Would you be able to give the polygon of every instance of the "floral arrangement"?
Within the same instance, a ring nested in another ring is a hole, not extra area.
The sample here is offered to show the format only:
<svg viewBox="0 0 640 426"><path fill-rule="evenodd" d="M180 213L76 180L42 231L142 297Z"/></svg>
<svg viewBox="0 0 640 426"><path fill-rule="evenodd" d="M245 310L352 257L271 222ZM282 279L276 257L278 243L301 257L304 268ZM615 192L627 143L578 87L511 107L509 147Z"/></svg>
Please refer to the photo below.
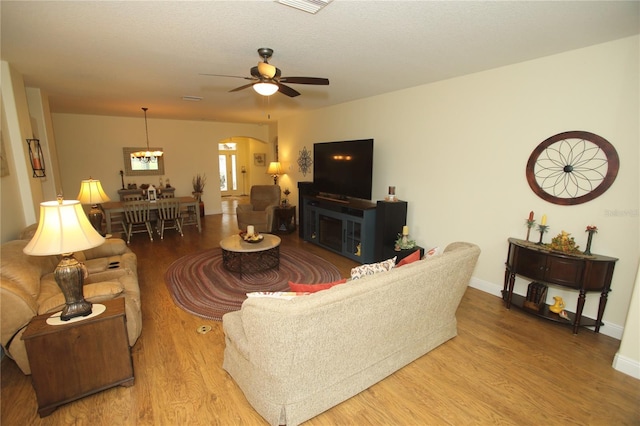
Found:
<svg viewBox="0 0 640 426"><path fill-rule="evenodd" d="M207 175L203 174L202 175L198 173L193 177L192 182L193 189L195 193L203 193L203 190L206 183L206 176Z"/></svg>
<svg viewBox="0 0 640 426"><path fill-rule="evenodd" d="M416 244L415 240L409 240L406 235L403 235L399 233L398 236L397 240L396 240L394 249L397 251L402 250L414 248Z"/></svg>
<svg viewBox="0 0 640 426"><path fill-rule="evenodd" d="M570 237L570 234L565 231L563 231L555 237L553 237L551 243L546 245L549 249L566 253L581 253L578 249L580 247L574 242L574 237Z"/></svg>

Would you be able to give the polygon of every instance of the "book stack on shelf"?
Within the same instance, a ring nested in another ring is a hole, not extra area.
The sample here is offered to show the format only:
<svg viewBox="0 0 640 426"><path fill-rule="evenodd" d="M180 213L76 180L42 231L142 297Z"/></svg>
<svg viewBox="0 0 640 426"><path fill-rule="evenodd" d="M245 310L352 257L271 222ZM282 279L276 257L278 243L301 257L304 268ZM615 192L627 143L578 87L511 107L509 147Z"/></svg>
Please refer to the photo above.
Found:
<svg viewBox="0 0 640 426"><path fill-rule="evenodd" d="M547 293L548 287L541 283L537 282L533 282L529 284L527 291L526 299L523 303L523 307L539 312L545 304Z"/></svg>

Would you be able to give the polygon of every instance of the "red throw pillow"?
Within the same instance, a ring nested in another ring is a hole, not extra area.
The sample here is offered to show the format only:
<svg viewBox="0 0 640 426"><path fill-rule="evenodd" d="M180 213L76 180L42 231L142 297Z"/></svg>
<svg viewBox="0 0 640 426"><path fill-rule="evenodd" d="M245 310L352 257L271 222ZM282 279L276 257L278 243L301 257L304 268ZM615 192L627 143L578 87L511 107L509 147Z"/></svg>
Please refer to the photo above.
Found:
<svg viewBox="0 0 640 426"><path fill-rule="evenodd" d="M336 285L346 283L347 279L344 278L337 281L327 283L313 284L308 284L294 283L289 280L289 286L291 291L298 292L305 292L312 293L331 288Z"/></svg>
<svg viewBox="0 0 640 426"><path fill-rule="evenodd" d="M420 250L416 250L411 254L402 259L396 266L397 267L398 267L412 263L412 262L420 260Z"/></svg>

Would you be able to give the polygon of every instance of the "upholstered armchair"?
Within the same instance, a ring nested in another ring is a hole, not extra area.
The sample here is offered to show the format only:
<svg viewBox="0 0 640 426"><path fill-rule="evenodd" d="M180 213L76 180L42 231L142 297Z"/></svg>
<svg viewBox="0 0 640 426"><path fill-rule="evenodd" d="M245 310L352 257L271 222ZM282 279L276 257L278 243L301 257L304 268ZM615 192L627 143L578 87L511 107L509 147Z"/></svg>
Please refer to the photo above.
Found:
<svg viewBox="0 0 640 426"><path fill-rule="evenodd" d="M269 233L272 232L272 228L274 213L274 209L279 206L280 202L281 192L280 186L276 185L255 185L251 187L249 204L239 204L236 209L239 230L246 230L248 225L253 225L256 231Z"/></svg>

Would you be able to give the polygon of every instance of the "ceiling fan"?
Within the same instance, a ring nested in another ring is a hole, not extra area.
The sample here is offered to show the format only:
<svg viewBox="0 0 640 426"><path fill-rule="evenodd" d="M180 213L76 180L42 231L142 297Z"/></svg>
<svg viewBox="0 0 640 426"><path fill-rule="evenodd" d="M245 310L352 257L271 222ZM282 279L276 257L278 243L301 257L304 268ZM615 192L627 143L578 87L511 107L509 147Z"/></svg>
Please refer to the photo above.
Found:
<svg viewBox="0 0 640 426"><path fill-rule="evenodd" d="M240 91L249 87L253 87L256 92L264 96L269 96L278 91L283 94L290 97L295 97L301 94L297 91L283 83L294 84L323 85L329 85L329 81L327 78L307 77L281 77L281 70L268 63L269 58L273 55L273 50L269 48L258 48L258 53L264 60L257 65L251 68L250 71L251 77L211 74L202 74L200 75L241 78L252 82L231 90L230 92Z"/></svg>

